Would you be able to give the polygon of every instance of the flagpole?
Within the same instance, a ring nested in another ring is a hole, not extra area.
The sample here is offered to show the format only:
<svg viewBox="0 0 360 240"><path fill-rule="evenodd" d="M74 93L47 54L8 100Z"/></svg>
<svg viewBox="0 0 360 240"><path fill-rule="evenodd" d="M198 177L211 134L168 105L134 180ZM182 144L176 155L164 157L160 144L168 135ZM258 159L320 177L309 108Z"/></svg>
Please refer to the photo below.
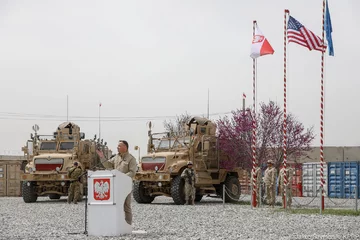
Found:
<svg viewBox="0 0 360 240"><path fill-rule="evenodd" d="M67 123L68 121L68 105L69 107L68 102L68 94L67 97Z"/></svg>
<svg viewBox="0 0 360 240"><path fill-rule="evenodd" d="M207 109L207 119L211 119L209 117L209 87L208 90L208 96Z"/></svg>
<svg viewBox="0 0 360 240"><path fill-rule="evenodd" d="M287 109L286 111L287 103L287 64L287 17L289 14L289 10L285 8L284 15L284 112L283 133L283 158L284 178L283 201L283 205L286 210L287 204L286 206L287 177L286 173L287 155Z"/></svg>
<svg viewBox="0 0 360 240"><path fill-rule="evenodd" d="M252 136L252 157L253 161L252 176L253 182L252 187L253 185L252 198L252 205L253 207L257 207L257 203L256 180L255 176L256 166L256 109L256 60L257 59L253 58L253 110L252 123L253 127ZM257 22L255 19L253 22L253 39L255 36L255 29Z"/></svg>
<svg viewBox="0 0 360 240"><path fill-rule="evenodd" d="M323 211L324 209L324 169L323 171L324 159L323 149L324 141L324 56L325 52L323 48L321 55L321 101L320 108L321 106L320 115L320 165L321 195L321 207L320 214L322 209ZM325 26L325 12L326 0L323 0L322 24L322 47L324 47L324 42L325 42L324 38Z"/></svg>
<svg viewBox="0 0 360 240"><path fill-rule="evenodd" d="M245 117L245 106L246 96L244 92L243 93L243 100L242 98L243 102L242 101L243 108L243 114Z"/></svg>
<svg viewBox="0 0 360 240"><path fill-rule="evenodd" d="M101 103L99 103L99 139L101 142Z"/></svg>

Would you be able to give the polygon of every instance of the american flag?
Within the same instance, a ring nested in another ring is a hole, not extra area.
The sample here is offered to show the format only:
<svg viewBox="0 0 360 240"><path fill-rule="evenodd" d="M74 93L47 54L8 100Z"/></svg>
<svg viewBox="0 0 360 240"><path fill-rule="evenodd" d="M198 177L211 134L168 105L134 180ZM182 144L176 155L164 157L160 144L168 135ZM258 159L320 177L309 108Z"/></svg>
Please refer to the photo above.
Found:
<svg viewBox="0 0 360 240"><path fill-rule="evenodd" d="M314 34L313 32L304 27L301 23L291 16L289 16L287 31L288 39L289 43L292 42L296 43L307 48L311 51L311 50L315 50L319 51L326 50L326 43L324 47L322 44L322 39Z"/></svg>

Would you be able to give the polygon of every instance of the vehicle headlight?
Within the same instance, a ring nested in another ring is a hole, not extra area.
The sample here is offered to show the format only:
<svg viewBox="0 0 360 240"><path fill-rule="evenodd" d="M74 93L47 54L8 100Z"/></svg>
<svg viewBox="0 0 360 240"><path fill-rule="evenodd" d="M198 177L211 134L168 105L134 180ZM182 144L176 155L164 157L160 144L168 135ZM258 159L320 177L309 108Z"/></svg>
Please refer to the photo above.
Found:
<svg viewBox="0 0 360 240"><path fill-rule="evenodd" d="M60 168L58 167L56 167L56 171L59 172L60 170Z"/></svg>
<svg viewBox="0 0 360 240"><path fill-rule="evenodd" d="M163 178L162 174L161 176L160 174L159 179L162 180Z"/></svg>
<svg viewBox="0 0 360 240"><path fill-rule="evenodd" d="M155 171L158 171L158 166L155 166Z"/></svg>
<svg viewBox="0 0 360 240"><path fill-rule="evenodd" d="M158 186L161 187L162 185L162 183L160 182L158 182Z"/></svg>
<svg viewBox="0 0 360 240"><path fill-rule="evenodd" d="M33 172L33 168L29 167L28 170L31 174Z"/></svg>
<svg viewBox="0 0 360 240"><path fill-rule="evenodd" d="M61 186L64 186L65 184L65 182L61 182Z"/></svg>

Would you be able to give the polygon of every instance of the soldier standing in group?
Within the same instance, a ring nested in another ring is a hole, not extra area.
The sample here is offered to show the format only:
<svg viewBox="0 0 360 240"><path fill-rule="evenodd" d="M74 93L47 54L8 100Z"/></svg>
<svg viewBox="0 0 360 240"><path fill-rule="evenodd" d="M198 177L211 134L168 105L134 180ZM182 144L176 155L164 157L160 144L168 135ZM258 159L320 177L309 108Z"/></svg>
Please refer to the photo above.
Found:
<svg viewBox="0 0 360 240"><path fill-rule="evenodd" d="M283 208L284 206L284 197L283 199L285 188L286 190L286 206L290 208L291 208L292 200L292 180L294 168L288 167L286 169L287 184L285 187L284 180L284 174L285 170L284 167L282 167L279 173L278 183L279 187L279 191L280 195L282 198Z"/></svg>
<svg viewBox="0 0 360 240"><path fill-rule="evenodd" d="M181 177L184 178L185 182L185 205L188 205L189 198L191 197L191 205L194 205L195 197L195 191L196 193L195 184L197 179L196 176L194 169L191 167L193 167L193 163L190 161L188 161L187 166L187 168L182 172Z"/></svg>
<svg viewBox="0 0 360 240"><path fill-rule="evenodd" d="M135 157L131 155L128 151L129 146L127 141L123 140L120 140L117 148L119 153L108 161L112 166L113 168L118 170L123 173L132 178L134 177L137 169L137 166ZM126 198L124 204L125 220L130 226L132 223L132 219L131 198L131 191Z"/></svg>
<svg viewBox="0 0 360 240"><path fill-rule="evenodd" d="M272 160L268 160L267 163L268 167L265 171L264 181L266 186L266 198L268 205L274 207L275 201L275 194L276 188L275 190L276 184L276 170L273 165L274 165L274 162Z"/></svg>
<svg viewBox="0 0 360 240"><path fill-rule="evenodd" d="M257 206L259 206L261 199L260 187L262 178L262 172L260 167L257 167L255 170L256 187L256 196ZM250 183L252 187L253 185L253 176L251 173L251 179Z"/></svg>
<svg viewBox="0 0 360 240"><path fill-rule="evenodd" d="M67 201L69 204L73 201L74 204L77 204L78 199L79 201L80 193L80 182L79 177L81 176L82 172L82 170L80 166L78 166L78 162L74 162L73 165L73 167L68 170L68 177L72 179L71 182L70 186L68 190L68 197Z"/></svg>

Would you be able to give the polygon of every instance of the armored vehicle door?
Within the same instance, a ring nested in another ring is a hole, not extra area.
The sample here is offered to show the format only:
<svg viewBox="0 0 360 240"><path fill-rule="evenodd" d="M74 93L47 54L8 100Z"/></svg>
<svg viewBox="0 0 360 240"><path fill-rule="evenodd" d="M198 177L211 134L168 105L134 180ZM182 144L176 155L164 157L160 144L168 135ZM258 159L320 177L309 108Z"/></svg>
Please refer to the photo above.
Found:
<svg viewBox="0 0 360 240"><path fill-rule="evenodd" d="M219 168L219 161L218 144L217 137L213 136L203 136L201 141L202 147L201 146L202 152L202 159L206 166L208 170L218 170Z"/></svg>

